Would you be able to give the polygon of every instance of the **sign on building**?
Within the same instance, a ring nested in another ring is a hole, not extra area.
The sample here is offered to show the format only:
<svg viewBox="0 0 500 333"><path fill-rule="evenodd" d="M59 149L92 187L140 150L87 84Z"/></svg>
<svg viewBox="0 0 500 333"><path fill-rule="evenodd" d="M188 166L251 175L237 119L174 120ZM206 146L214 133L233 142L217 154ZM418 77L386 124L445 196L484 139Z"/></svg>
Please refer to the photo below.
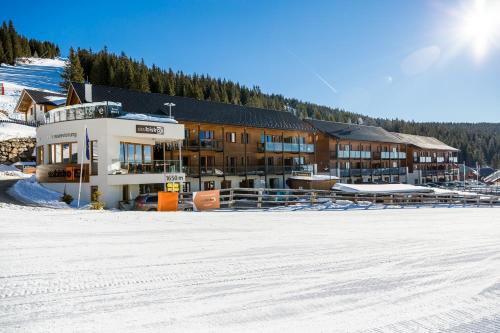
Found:
<svg viewBox="0 0 500 333"><path fill-rule="evenodd" d="M136 133L149 134L162 135L165 133L164 128L163 126L142 125L136 125Z"/></svg>

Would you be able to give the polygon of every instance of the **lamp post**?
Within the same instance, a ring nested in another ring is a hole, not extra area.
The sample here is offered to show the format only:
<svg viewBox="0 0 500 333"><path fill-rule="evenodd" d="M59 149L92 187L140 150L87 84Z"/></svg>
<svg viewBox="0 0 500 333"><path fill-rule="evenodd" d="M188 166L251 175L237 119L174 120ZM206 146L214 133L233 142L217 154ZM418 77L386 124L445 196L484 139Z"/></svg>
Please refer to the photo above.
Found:
<svg viewBox="0 0 500 333"><path fill-rule="evenodd" d="M164 105L169 107L169 118L172 118L171 109L173 107L177 105L171 102L166 102L168 103L164 103Z"/></svg>

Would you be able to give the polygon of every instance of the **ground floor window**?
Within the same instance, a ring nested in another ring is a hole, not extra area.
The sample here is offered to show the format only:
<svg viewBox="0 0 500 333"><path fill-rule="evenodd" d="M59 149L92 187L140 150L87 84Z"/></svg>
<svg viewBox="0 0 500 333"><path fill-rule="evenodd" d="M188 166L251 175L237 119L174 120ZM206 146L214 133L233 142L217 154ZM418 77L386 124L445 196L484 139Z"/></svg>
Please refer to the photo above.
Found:
<svg viewBox="0 0 500 333"><path fill-rule="evenodd" d="M183 192L191 192L191 183L189 182L184 182L183 185Z"/></svg>
<svg viewBox="0 0 500 333"><path fill-rule="evenodd" d="M215 181L204 181L204 190L214 190L215 188Z"/></svg>
<svg viewBox="0 0 500 333"><path fill-rule="evenodd" d="M231 188L232 184L231 180L225 180L221 182L221 188L223 189L227 189Z"/></svg>
<svg viewBox="0 0 500 333"><path fill-rule="evenodd" d="M62 143L50 144L48 145L49 153L49 164L59 164L63 163L64 164L77 163L78 155L77 142L71 142L69 143Z"/></svg>
<svg viewBox="0 0 500 333"><path fill-rule="evenodd" d="M43 145L41 146L37 146L36 155L37 161L37 165L41 165L44 164L44 147Z"/></svg>

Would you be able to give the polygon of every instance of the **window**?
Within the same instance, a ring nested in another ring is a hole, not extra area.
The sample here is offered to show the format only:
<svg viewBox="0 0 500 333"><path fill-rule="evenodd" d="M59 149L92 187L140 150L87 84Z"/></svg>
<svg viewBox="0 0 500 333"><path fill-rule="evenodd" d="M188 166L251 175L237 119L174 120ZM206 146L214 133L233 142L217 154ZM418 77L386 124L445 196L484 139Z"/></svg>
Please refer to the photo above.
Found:
<svg viewBox="0 0 500 333"><path fill-rule="evenodd" d="M231 180L223 180L225 181L221 181L221 188L223 189L227 189L231 188L232 183Z"/></svg>
<svg viewBox="0 0 500 333"><path fill-rule="evenodd" d="M69 143L66 143L62 144L62 161L64 164L68 164L70 161L70 145Z"/></svg>
<svg viewBox="0 0 500 333"><path fill-rule="evenodd" d="M77 163L78 161L78 155L77 144L78 143L74 142L72 143L71 144L71 152L70 150L71 158L71 163Z"/></svg>
<svg viewBox="0 0 500 333"><path fill-rule="evenodd" d="M227 142L236 143L236 132L230 132L226 133L226 140Z"/></svg>
<svg viewBox="0 0 500 333"><path fill-rule="evenodd" d="M124 163L139 163L137 164L146 163L151 163L153 154L153 146L140 144L120 142L120 161Z"/></svg>
<svg viewBox="0 0 500 333"><path fill-rule="evenodd" d="M201 141L202 140L210 140L214 138L214 132L211 130L203 130L205 131L200 131L199 136Z"/></svg>
<svg viewBox="0 0 500 333"><path fill-rule="evenodd" d="M241 143L246 144L250 143L249 142L249 134L247 133L241 133Z"/></svg>
<svg viewBox="0 0 500 333"><path fill-rule="evenodd" d="M59 143L55 144L48 144L49 156L49 164L59 164L63 163L64 164L77 163L77 143Z"/></svg>
<svg viewBox="0 0 500 333"><path fill-rule="evenodd" d="M204 181L204 190L214 190L215 188L215 181Z"/></svg>
<svg viewBox="0 0 500 333"><path fill-rule="evenodd" d="M37 165L41 165L44 164L44 146L38 146L37 149L36 158L37 156Z"/></svg>

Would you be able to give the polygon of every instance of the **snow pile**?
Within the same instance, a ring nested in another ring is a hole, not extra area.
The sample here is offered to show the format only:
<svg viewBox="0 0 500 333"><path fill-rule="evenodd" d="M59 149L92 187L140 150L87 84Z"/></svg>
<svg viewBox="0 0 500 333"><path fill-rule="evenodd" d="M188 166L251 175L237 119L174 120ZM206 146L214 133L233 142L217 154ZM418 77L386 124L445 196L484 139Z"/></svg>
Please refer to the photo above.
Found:
<svg viewBox="0 0 500 333"><path fill-rule="evenodd" d="M13 166L8 165L0 164L0 180L3 179L17 178L30 177L22 172L17 168Z"/></svg>
<svg viewBox="0 0 500 333"><path fill-rule="evenodd" d="M425 332L461 333L472 332L498 332L500 325L500 209L482 208L298 212L291 214L276 212L245 212L169 213L20 210L0 209L0 278L0 332L341 332L397 332L402 333Z"/></svg>
<svg viewBox="0 0 500 333"><path fill-rule="evenodd" d="M414 192L421 193L430 192L434 191L431 188L406 184L354 184L336 183L332 189L344 192L355 193L410 193Z"/></svg>
<svg viewBox="0 0 500 333"><path fill-rule="evenodd" d="M310 202L305 201L290 205L284 206L274 207L267 210L272 211L320 211L337 210L376 209L380 209L384 207L381 205L376 205L370 202L366 201L359 201L355 203L349 200L337 200L334 202L330 200L319 200L315 202L308 201Z"/></svg>
<svg viewBox="0 0 500 333"><path fill-rule="evenodd" d="M28 204L33 204L38 206L54 208L70 208L66 203L60 201L62 194L58 192L48 189L39 184L36 180L34 176L30 177L30 178L18 181L9 190L9 194L21 201Z"/></svg>
<svg viewBox="0 0 500 333"><path fill-rule="evenodd" d="M126 113L116 118L121 119L132 120L147 121L156 122L169 123L173 123L177 124L178 123L175 119L167 117L151 116L152 115L142 114L130 113Z"/></svg>
<svg viewBox="0 0 500 333"><path fill-rule="evenodd" d="M34 127L23 125L12 123L0 123L0 141L3 141L15 138L36 138L36 128Z"/></svg>

